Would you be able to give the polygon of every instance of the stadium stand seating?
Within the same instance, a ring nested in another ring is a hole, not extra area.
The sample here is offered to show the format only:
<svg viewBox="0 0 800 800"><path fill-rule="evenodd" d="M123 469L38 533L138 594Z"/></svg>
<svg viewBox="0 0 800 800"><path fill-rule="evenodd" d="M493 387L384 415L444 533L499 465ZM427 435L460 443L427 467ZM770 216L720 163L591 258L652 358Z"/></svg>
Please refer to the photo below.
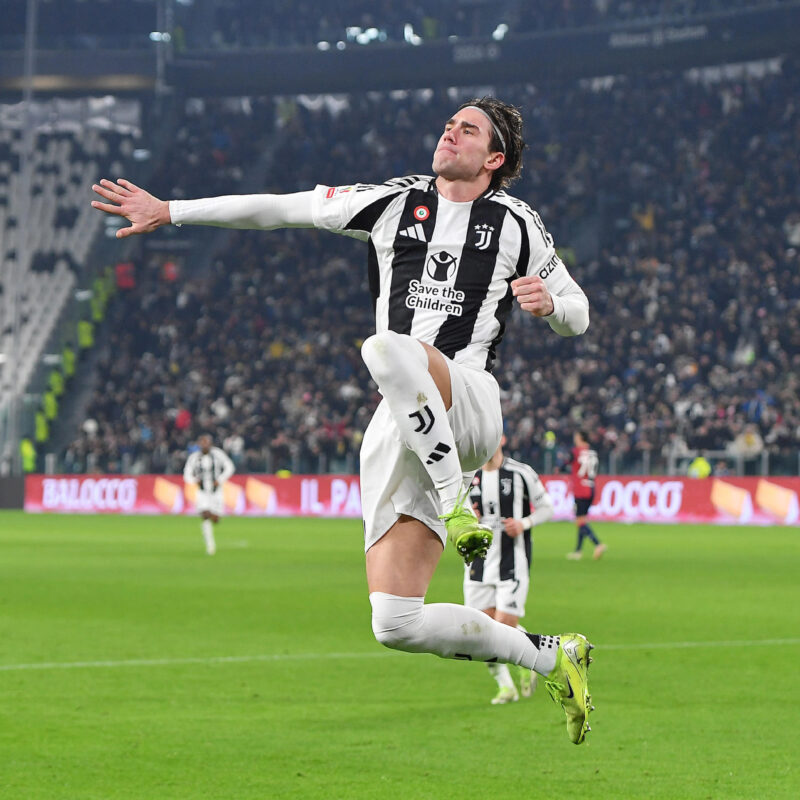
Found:
<svg viewBox="0 0 800 800"><path fill-rule="evenodd" d="M87 203L87 189L100 171L121 163L123 144L131 139L127 135L88 129L72 132L40 130L36 133L30 166L31 192L25 192L20 168L23 140L21 130L7 127L0 131L0 256L3 266L0 276L0 352L10 354L13 350L15 304L18 317L17 364L7 357L0 366L0 410L8 402L13 387L26 387L62 310L76 285L77 273L86 262L89 249L103 222Z"/></svg>

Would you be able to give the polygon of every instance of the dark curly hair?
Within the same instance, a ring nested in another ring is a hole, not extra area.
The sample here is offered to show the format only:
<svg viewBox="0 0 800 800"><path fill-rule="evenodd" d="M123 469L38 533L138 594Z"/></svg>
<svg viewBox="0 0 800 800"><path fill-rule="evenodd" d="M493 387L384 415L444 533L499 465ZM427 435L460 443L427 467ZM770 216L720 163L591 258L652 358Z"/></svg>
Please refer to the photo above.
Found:
<svg viewBox="0 0 800 800"><path fill-rule="evenodd" d="M503 152L505 156L505 163L493 173L490 188L496 191L508 187L519 178L522 168L525 143L522 134L523 123L521 113L517 107L503 102L492 96L485 96L470 100L462 104L458 110L471 106L475 106L487 114L499 131L504 142L498 137L497 132L493 130L490 146L493 151Z"/></svg>

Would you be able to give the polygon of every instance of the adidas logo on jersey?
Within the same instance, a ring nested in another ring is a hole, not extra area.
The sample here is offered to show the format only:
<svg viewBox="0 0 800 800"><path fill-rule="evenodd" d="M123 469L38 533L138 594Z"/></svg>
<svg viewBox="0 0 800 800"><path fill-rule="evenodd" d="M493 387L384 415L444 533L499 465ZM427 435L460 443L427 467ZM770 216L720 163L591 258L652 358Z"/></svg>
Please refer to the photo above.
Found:
<svg viewBox="0 0 800 800"><path fill-rule="evenodd" d="M425 242L428 242L423 227L420 223L417 223L399 232L399 235L409 238Z"/></svg>

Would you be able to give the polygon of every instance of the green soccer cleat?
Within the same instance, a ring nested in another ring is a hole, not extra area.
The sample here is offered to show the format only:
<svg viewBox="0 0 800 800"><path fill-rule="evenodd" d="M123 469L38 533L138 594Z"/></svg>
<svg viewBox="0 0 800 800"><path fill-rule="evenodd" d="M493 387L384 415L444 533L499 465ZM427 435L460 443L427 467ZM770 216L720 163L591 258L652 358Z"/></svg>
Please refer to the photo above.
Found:
<svg viewBox="0 0 800 800"><path fill-rule="evenodd" d="M532 670L522 666L517 666L520 689L520 693L523 698L530 698L535 691L537 686L537 674Z"/></svg>
<svg viewBox="0 0 800 800"><path fill-rule="evenodd" d="M519 696L516 689L512 687L500 687L496 695L492 698L491 703L493 705L507 704L519 701Z"/></svg>
<svg viewBox="0 0 800 800"><path fill-rule="evenodd" d="M561 634L554 668L545 679L545 685L554 701L561 705L566 715L568 736L575 745L584 742L586 733L591 730L588 721L589 712L595 708L591 704L591 697L588 692L588 667L591 660L589 653L594 647L583 635L575 633Z"/></svg>
<svg viewBox="0 0 800 800"><path fill-rule="evenodd" d="M492 541L493 535L492 531L480 523L466 502L469 496L469 490L465 489L462 495L458 497L454 509L449 513L438 516L444 521L448 539L468 566L477 558L485 558Z"/></svg>

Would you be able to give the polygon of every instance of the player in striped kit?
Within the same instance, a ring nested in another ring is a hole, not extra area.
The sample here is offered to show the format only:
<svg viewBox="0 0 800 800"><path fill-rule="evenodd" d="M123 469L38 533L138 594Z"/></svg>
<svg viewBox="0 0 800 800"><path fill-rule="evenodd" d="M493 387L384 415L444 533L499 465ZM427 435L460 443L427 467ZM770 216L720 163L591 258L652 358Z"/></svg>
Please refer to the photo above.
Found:
<svg viewBox="0 0 800 800"><path fill-rule="evenodd" d="M94 208L129 219L132 226L118 230L117 237L150 232L165 224L200 224L239 228L313 227L351 236L367 242L369 283L375 304L376 333L365 340L361 355L384 398L365 432L361 450L361 485L368 583L374 636L384 645L409 652L430 652L446 658L514 663L538 671L566 713L568 734L575 744L584 741L590 708L587 681L590 644L582 634L529 635L461 605L424 603L425 594L448 538L468 564L487 550L492 534L476 517L467 499L473 473L495 452L502 432L499 386L490 372L513 302L563 336L583 334L589 323L588 301L556 253L552 239L535 210L503 191L520 174L524 145L521 114L515 107L487 97L466 102L446 121L433 156L433 176L419 175L391 179L381 184L321 185L307 192L220 197L183 201L163 201L125 180L103 180L92 189L107 202L93 201Z"/></svg>
<svg viewBox="0 0 800 800"><path fill-rule="evenodd" d="M538 475L532 468L503 454L504 435L495 453L473 478L470 498L481 521L493 529L493 540L485 558L477 558L465 568L463 591L465 605L482 611L500 623L522 630L519 621L525 614L532 559L532 528L553 518L553 503ZM520 686L519 693L506 663L487 663L488 668L498 685L498 692L491 701L493 705L515 702L521 695L528 698L536 688L536 672L521 666L517 667Z"/></svg>
<svg viewBox="0 0 800 800"><path fill-rule="evenodd" d="M213 528L218 522L224 510L223 493L223 485L233 474L235 470L233 462L221 448L213 447L210 435L201 435L198 440L198 448L188 456L184 469L184 483L198 486L195 505L202 519L201 527L208 555L213 555L217 552Z"/></svg>

